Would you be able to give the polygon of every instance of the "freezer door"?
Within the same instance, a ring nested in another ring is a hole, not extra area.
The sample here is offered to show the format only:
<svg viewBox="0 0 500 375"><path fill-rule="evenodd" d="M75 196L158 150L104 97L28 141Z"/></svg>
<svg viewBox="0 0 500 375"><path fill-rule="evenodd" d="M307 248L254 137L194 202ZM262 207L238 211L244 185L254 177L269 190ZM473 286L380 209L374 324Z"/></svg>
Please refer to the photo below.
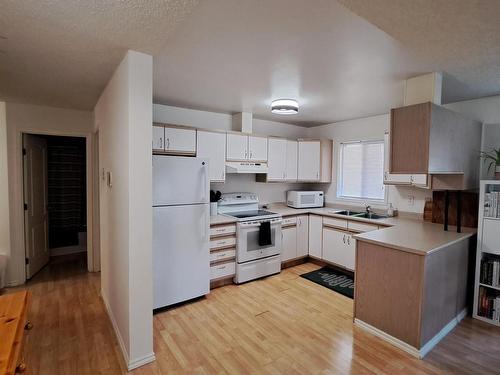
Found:
<svg viewBox="0 0 500 375"><path fill-rule="evenodd" d="M208 161L202 158L184 157L157 155L153 155L153 206L178 205L209 203L209 180Z"/></svg>
<svg viewBox="0 0 500 375"><path fill-rule="evenodd" d="M210 274L209 253L209 204L200 205L157 207L153 208L153 265L154 309L159 308L201 296L209 293Z"/></svg>

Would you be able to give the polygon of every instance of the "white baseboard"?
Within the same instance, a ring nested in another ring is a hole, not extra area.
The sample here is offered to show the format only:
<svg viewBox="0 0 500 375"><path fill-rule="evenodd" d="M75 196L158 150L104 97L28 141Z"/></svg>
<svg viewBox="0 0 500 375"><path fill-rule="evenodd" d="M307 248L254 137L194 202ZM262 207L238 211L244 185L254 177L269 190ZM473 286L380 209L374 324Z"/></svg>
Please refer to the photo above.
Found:
<svg viewBox="0 0 500 375"><path fill-rule="evenodd" d="M128 371L135 369L144 365L152 362L156 360L154 352L142 357L129 362L128 365Z"/></svg>
<svg viewBox="0 0 500 375"><path fill-rule="evenodd" d="M458 323L466 317L467 313L467 308L465 308L454 318L446 325L431 339L420 349L421 358L425 357L443 338L455 328Z"/></svg>
<svg viewBox="0 0 500 375"><path fill-rule="evenodd" d="M467 313L467 307L447 324L431 339L425 344L422 348L418 349L403 341L390 335L383 331L365 322L355 318L355 324L406 352L420 359L426 356L445 336L455 328L458 323L466 317Z"/></svg>
<svg viewBox="0 0 500 375"><path fill-rule="evenodd" d="M375 327L374 327L367 323L358 319L355 319L355 324L371 333L380 338L386 341L408 353L416 357L420 358L419 350L410 345L403 341L394 337Z"/></svg>
<svg viewBox="0 0 500 375"><path fill-rule="evenodd" d="M113 314L108 304L107 299L101 288L101 298L104 304L107 313L109 317L111 322L121 350L123 358L127 367L128 371L130 371L151 362L155 361L155 356L154 351L142 357L131 360L125 346Z"/></svg>

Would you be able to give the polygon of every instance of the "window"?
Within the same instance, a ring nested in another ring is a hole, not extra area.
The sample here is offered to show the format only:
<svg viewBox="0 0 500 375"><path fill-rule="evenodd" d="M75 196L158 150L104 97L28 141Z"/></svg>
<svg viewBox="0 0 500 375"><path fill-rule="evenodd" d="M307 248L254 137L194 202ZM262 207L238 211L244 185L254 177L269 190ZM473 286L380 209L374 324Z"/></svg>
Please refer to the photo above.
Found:
<svg viewBox="0 0 500 375"><path fill-rule="evenodd" d="M342 143L340 148L339 171L339 178L337 192L337 197L351 199L380 200L385 200L385 187L383 183L384 165L384 140L378 141L365 141Z"/></svg>

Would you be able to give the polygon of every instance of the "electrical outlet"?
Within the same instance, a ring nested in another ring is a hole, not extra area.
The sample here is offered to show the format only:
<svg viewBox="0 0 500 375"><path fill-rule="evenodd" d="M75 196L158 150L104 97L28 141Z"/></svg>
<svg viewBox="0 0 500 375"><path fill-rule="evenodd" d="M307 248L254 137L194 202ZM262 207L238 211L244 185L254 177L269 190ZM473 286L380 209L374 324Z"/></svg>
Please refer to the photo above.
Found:
<svg viewBox="0 0 500 375"><path fill-rule="evenodd" d="M408 205L409 207L413 207L415 202L415 197L412 195L408 195Z"/></svg>

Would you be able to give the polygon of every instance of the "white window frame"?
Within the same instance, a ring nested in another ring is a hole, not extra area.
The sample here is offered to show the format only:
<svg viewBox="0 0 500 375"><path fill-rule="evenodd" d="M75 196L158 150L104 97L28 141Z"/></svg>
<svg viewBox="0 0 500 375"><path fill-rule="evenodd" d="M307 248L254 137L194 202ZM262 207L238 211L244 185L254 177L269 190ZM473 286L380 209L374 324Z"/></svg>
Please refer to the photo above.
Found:
<svg viewBox="0 0 500 375"><path fill-rule="evenodd" d="M387 146L384 139L377 139L359 140L340 142L338 149L338 154L336 166L337 166L337 178L336 195L336 199L339 201L349 202L354 204L358 204L363 203L363 204L384 205L388 205L388 187L389 186L385 185L384 192L384 198L380 199L358 197L342 196L342 172L343 164L342 160L343 154L342 149L342 145L346 144L363 143L382 143L384 147L384 151ZM384 154L384 158L383 162L385 167L385 151ZM382 176L382 184L383 182L383 174Z"/></svg>

